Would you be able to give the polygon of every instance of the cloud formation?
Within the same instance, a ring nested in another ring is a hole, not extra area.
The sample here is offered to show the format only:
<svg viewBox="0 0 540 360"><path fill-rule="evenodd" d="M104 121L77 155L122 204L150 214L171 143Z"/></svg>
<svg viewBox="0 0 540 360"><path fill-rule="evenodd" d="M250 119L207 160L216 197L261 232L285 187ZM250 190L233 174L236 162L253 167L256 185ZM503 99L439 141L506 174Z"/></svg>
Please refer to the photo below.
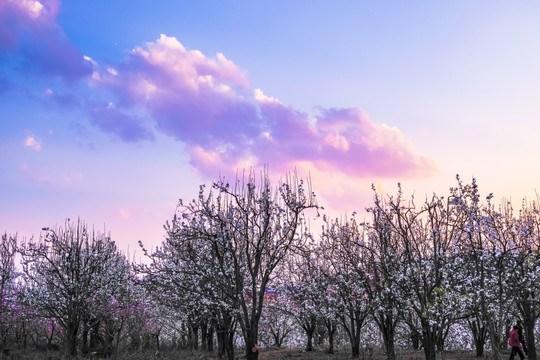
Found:
<svg viewBox="0 0 540 360"><path fill-rule="evenodd" d="M259 127L256 105L249 100L249 83L244 73L222 54L217 54L215 59L206 58L201 52L194 50L186 50L179 41L174 38L162 35L156 42L147 43L145 48L137 47L130 53L126 62L113 69L98 67L92 78L99 86L105 86L115 94L119 101L118 106L127 108L142 106L156 121L158 129L186 143L212 149L219 147L232 147L240 150L247 139L258 135Z"/></svg>
<svg viewBox="0 0 540 360"><path fill-rule="evenodd" d="M40 141L36 140L34 136L30 135L26 137L24 142L24 146L28 147L36 151L41 151L42 145L42 144Z"/></svg>
<svg viewBox="0 0 540 360"><path fill-rule="evenodd" d="M72 45L56 22L56 18L60 7L60 0L0 0L0 59L13 64L17 69L45 75L58 76L68 81L73 81L91 74L91 65L84 58L77 48Z"/></svg>
<svg viewBox="0 0 540 360"><path fill-rule="evenodd" d="M374 122L360 108L319 108L316 114L307 114L264 94L262 90L252 88L246 72L220 52L211 58L197 50L188 50L174 37L162 35L156 40L134 48L120 64L100 64L89 56L85 56L71 44L56 21L60 5L59 0L0 0L0 59L8 59L12 68L23 67L41 75L58 76L67 81L88 80L95 95L94 100L78 101L76 97L59 95L49 88L44 94L51 100L63 105L87 107L91 123L103 131L127 142L154 140L156 131L166 134L184 143L194 168L206 177L214 178L219 174L234 174L235 169L268 164L272 172L282 174L298 168L308 171L322 178L329 174L345 179L347 189L324 191L326 198L341 198L354 187L355 180L396 177L401 178L430 176L437 170L434 161L415 152L399 129ZM0 92L9 86L8 81L0 79ZM28 142L27 146L36 148L37 144Z"/></svg>
<svg viewBox="0 0 540 360"><path fill-rule="evenodd" d="M111 103L104 105L96 105L91 111L92 123L105 132L112 134L124 141L129 142L137 142L141 140L154 140L154 135L152 131L145 126L143 119L135 116L132 116L120 111Z"/></svg>
<svg viewBox="0 0 540 360"><path fill-rule="evenodd" d="M299 163L310 163L313 167L322 171L335 171L355 177L404 177L429 176L437 170L432 160L414 152L411 145L397 128L375 123L360 108L320 109L317 115L311 116L281 103L278 99L267 96L259 89L251 89L246 74L222 54L210 58L195 50L187 50L176 38L162 35L155 41L134 49L124 62L113 68L95 65L93 80L97 86L106 87L118 100L118 106L123 108L142 107L155 120L157 129L185 143L194 167L205 175L214 177L219 170L234 169L242 165L256 165L270 164L274 171L290 171ZM137 132L141 124L122 119L123 130Z"/></svg>

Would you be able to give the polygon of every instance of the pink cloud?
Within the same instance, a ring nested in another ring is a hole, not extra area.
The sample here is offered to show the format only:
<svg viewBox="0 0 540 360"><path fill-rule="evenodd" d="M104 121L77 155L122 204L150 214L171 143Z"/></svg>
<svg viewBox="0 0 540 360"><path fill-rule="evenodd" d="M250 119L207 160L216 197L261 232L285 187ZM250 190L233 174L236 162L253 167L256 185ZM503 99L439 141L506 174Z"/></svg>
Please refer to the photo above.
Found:
<svg viewBox="0 0 540 360"><path fill-rule="evenodd" d="M436 166L433 160L416 153L399 129L374 122L360 108L332 109L320 109L316 115L311 116L282 103L276 98L265 95L260 89L251 90L246 73L220 53L212 59L195 50L187 50L176 38L163 35L155 41L134 49L124 62L113 68L95 65L94 80L97 86L106 88L117 97L119 109L142 108L153 118L157 129L185 143L193 165L202 175L214 177L219 173L232 172L241 165L260 165L269 164L272 171L281 173L290 171L300 164L307 164L319 172L338 173L354 178L383 177L425 177L436 173ZM125 130L130 126L140 126L125 119L122 123Z"/></svg>
<svg viewBox="0 0 540 360"><path fill-rule="evenodd" d="M71 44L56 22L56 18L59 10L60 4L59 0L0 0L0 50L4 50L3 56L13 59L13 57L17 58L16 64L21 61L25 71L31 71L41 74L59 76L68 81L79 79L91 73L91 66L83 57L81 53Z"/></svg>
<svg viewBox="0 0 540 360"><path fill-rule="evenodd" d="M41 151L42 145L41 141L36 140L36 139L34 136L30 135L26 137L24 142L24 146L29 147L36 151Z"/></svg>
<svg viewBox="0 0 540 360"><path fill-rule="evenodd" d="M410 142L406 140L399 129L382 124L374 123L360 108L349 108L347 109L333 109L321 110L321 114L317 118L318 129L325 138L322 149L321 159L333 168L354 176L366 176L375 175L385 177L421 177L433 175L437 168L433 160L415 153Z"/></svg>
<svg viewBox="0 0 540 360"><path fill-rule="evenodd" d="M118 212L119 217L123 219L128 219L132 217L133 213L134 212L130 209L121 208Z"/></svg>
<svg viewBox="0 0 540 360"><path fill-rule="evenodd" d="M249 88L249 83L244 73L222 54L218 54L215 59L208 58L198 51L185 49L175 38L162 35L156 42L148 43L145 48L137 47L130 54L127 61L113 70L101 71L93 77L95 82L112 90L118 97L120 106L130 107L142 105L155 120L158 129L184 142L208 147L227 146L232 151L242 152L242 148L236 146L257 135L259 128L256 105L246 95Z"/></svg>
<svg viewBox="0 0 540 360"><path fill-rule="evenodd" d="M253 147L252 151L261 163L278 164L282 171L290 170L297 162L308 161L318 168L328 171L336 171L357 177L377 176L382 177L420 177L433 175L436 171L436 165L433 160L415 153L411 145L397 128L392 128L384 124L374 123L360 108L334 109L321 109L314 122L309 120L307 116L278 102L266 102L260 104L262 115L267 120L269 137L258 141L258 145Z"/></svg>

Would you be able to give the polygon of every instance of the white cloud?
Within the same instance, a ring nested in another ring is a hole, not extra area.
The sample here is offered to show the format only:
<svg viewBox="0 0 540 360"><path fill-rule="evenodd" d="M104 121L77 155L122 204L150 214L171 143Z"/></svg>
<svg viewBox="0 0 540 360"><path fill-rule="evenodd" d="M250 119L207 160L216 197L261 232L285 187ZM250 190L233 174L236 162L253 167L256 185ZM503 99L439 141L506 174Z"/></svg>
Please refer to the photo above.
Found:
<svg viewBox="0 0 540 360"><path fill-rule="evenodd" d="M22 9L31 17L35 19L39 17L45 9L43 5L38 1L29 0L15 1L12 0L11 2L14 2Z"/></svg>
<svg viewBox="0 0 540 360"><path fill-rule="evenodd" d="M279 99L278 99L274 97L266 96L261 89L257 88L254 91L254 97L257 102L262 103L280 103Z"/></svg>
<svg viewBox="0 0 540 360"><path fill-rule="evenodd" d="M40 151L42 146L41 142L36 140L33 136L27 136L24 142L24 146L30 147L31 148L36 151Z"/></svg>

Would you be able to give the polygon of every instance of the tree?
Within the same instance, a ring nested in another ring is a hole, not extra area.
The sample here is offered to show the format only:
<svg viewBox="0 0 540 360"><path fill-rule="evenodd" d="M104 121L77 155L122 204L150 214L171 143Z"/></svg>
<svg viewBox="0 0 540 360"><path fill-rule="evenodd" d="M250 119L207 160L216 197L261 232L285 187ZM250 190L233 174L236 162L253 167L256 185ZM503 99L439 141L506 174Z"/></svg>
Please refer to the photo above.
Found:
<svg viewBox="0 0 540 360"><path fill-rule="evenodd" d="M362 245L365 235L363 226L357 222L353 215L349 220L342 221L338 219L332 220L325 219L320 244L320 250L324 257L324 261L329 264L329 274L332 284L332 293L336 296L337 316L349 337L353 358L359 357L360 351L361 330L367 318L372 311L372 304L366 290L370 285L370 280L366 266L367 262L365 249Z"/></svg>
<svg viewBox="0 0 540 360"><path fill-rule="evenodd" d="M534 329L537 321L540 317L540 300L537 298L540 293L540 213L535 202L527 206L524 201L518 217L514 219L512 228L513 232L513 244L515 248L512 253L511 260L512 265L508 271L510 274L509 278L510 292L513 296L515 305L522 320L528 351L527 355L529 359L537 360L537 356L534 338ZM506 207L507 211L511 211L511 207L508 203Z"/></svg>
<svg viewBox="0 0 540 360"><path fill-rule="evenodd" d="M326 261L326 255L323 248L319 246L304 252L304 257L306 278L311 289L310 295L313 308L317 315L318 320L324 324L328 338L328 347L326 351L332 355L334 352L334 338L338 327L340 310L338 306L340 302L339 294L336 290L334 274L332 264Z"/></svg>
<svg viewBox="0 0 540 360"><path fill-rule="evenodd" d="M138 299L134 297L134 285L132 280L131 265L127 259L122 254L117 254L100 275L110 280L105 283L102 283L98 291L92 297L87 299L87 311L83 317L82 330L82 349L83 353L96 352L106 355L114 355L118 358L118 349L124 328L134 309L138 304Z"/></svg>
<svg viewBox="0 0 540 360"><path fill-rule="evenodd" d="M462 238L461 228L465 218L458 208L448 201L435 195L418 209L414 203L414 197L409 203L403 200L400 187L397 197L388 197L386 202L376 201L374 211L381 215L383 223L387 226L400 243L399 268L396 274L395 282L402 297L400 307L414 314L404 314L403 319L414 332L417 328L416 318L419 320L422 330L422 343L427 360L436 359L436 348L442 351L445 338L451 325L465 315L455 291L463 285L460 269L461 263L455 256Z"/></svg>
<svg viewBox="0 0 540 360"><path fill-rule="evenodd" d="M15 257L17 250L17 236L8 235L7 233L4 233L1 238L0 249L0 350L4 348L8 340L9 332L13 326L13 320L17 314L16 307L17 288L15 282L17 275L15 271Z"/></svg>
<svg viewBox="0 0 540 360"><path fill-rule="evenodd" d="M260 336L266 344L281 348L284 342L291 332L295 329L294 325L294 321L288 310L290 305L286 290L283 286L278 288L267 289L265 297L265 305L263 309L263 313L260 324Z"/></svg>
<svg viewBox="0 0 540 360"><path fill-rule="evenodd" d="M309 352L314 350L313 343L314 334L317 327L319 312L317 299L320 295L313 279L307 255L301 256L294 254L287 259L288 270L284 272L287 274L286 281L284 276L280 281L283 292L288 301L285 305L285 310L296 322L304 332L306 336L306 342L305 351Z"/></svg>
<svg viewBox="0 0 540 360"><path fill-rule="evenodd" d="M289 176L276 188L272 187L266 170L261 173L260 180L257 182L255 171L252 170L240 177L231 185L224 178L214 182L211 190L206 195L204 186L201 187L199 197L185 206L182 201L172 222L166 229L171 242L186 242L201 243L214 264L213 268L196 270L191 276L199 275L224 296L220 299L233 310L241 329L246 348L246 359L258 359L257 343L260 319L262 315L265 291L272 281L276 267L295 246L300 246L303 215L306 209L317 207L314 194L311 192L309 184L295 176Z"/></svg>
<svg viewBox="0 0 540 360"><path fill-rule="evenodd" d="M509 290L508 273L510 266L510 247L514 237L513 226L513 217L509 211L497 211L491 203L493 195L489 194L484 205L480 203L481 197L475 178L471 184L463 184L458 175L458 186L452 189L449 200L456 209L465 216L465 220L461 225L461 231L464 236L463 247L460 252L467 269L465 280L467 302L473 310L473 315L477 318L474 326L476 330L475 341L480 342L483 331L487 332L491 345L492 357L497 360L501 359L500 348L506 348L506 339L508 316L512 309L512 297Z"/></svg>
<svg viewBox="0 0 540 360"><path fill-rule="evenodd" d="M71 356L77 355L78 336L81 325L85 318L89 318L91 301L105 289L111 287L116 279L116 274L112 274L109 269L118 268L117 264L124 261L119 254L115 244L110 238L99 233L90 232L85 224L79 220L75 224L68 219L63 227L58 227L54 229L44 228L44 233L39 242L30 241L22 245L21 250L24 278L28 287L28 303L43 317L57 321L64 333L68 352Z"/></svg>
<svg viewBox="0 0 540 360"><path fill-rule="evenodd" d="M380 197L374 196L376 206L366 209L372 216L372 220L368 227L368 235L364 248L368 253L366 265L370 272L370 281L366 283L366 291L370 298L373 305L373 319L377 325L382 335L386 354L388 360L396 360L395 345L395 334L397 326L402 316L399 298L403 295L399 291L398 283L396 284L397 273L400 267L401 243L393 231L380 206Z"/></svg>
<svg viewBox="0 0 540 360"><path fill-rule="evenodd" d="M221 265L216 263L206 241L202 239L189 239L181 237L168 237L153 253L143 250L150 260L150 264L142 264L135 266L141 277L140 283L155 301L170 310L182 324L182 331L187 339L187 346L197 350L199 341L198 337L200 324L209 323L213 333L206 336L212 336L215 328L218 345L218 358L234 359L233 341L237 325L235 313L229 302L223 300L227 297L224 291L227 287L227 278L223 278Z"/></svg>

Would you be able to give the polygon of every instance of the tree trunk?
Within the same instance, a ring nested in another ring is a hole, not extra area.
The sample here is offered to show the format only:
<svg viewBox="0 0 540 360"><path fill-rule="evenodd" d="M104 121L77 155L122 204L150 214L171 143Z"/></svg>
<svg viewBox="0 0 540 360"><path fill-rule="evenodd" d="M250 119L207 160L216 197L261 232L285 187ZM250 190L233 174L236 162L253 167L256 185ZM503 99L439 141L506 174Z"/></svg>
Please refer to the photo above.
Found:
<svg viewBox="0 0 540 360"><path fill-rule="evenodd" d="M77 349L78 343L77 338L79 327L79 323L75 321L71 321L73 322L69 322L66 330L67 340L67 349L70 356L75 357L77 356Z"/></svg>
<svg viewBox="0 0 540 360"><path fill-rule="evenodd" d="M499 328L490 317L486 317L485 320L488 335L490 340L491 346L491 358L494 360L502 360L501 353L501 343L506 345L506 341L501 341L501 333L499 330Z"/></svg>
<svg viewBox="0 0 540 360"><path fill-rule="evenodd" d="M191 347L192 349L197 350L198 350L199 338L199 328L197 324L192 324L191 329L192 329L191 333L192 335L191 342L192 340Z"/></svg>
<svg viewBox="0 0 540 360"><path fill-rule="evenodd" d="M226 339L225 348L228 360L234 360L234 335L234 331L230 330L232 331L227 332L226 335Z"/></svg>
<svg viewBox="0 0 540 360"><path fill-rule="evenodd" d="M51 346L54 335L55 330L56 326L55 327L54 321L51 321L51 331L49 336L47 340L47 346L49 347Z"/></svg>
<svg viewBox="0 0 540 360"><path fill-rule="evenodd" d="M319 323L317 326L317 343L318 347L322 347L324 343L324 339L326 334L325 332L326 328L321 324Z"/></svg>
<svg viewBox="0 0 540 360"><path fill-rule="evenodd" d="M209 324L207 331L206 339L207 341L207 349L209 352L213 352L214 350L214 328L212 324Z"/></svg>
<svg viewBox="0 0 540 360"><path fill-rule="evenodd" d="M359 358L360 354L360 346L359 341L355 341L355 342L351 344L351 351L352 353L351 357L354 358Z"/></svg>
<svg viewBox="0 0 540 360"><path fill-rule="evenodd" d="M81 346L81 350L82 354L88 354L89 350L88 341L88 334L89 336L90 327L88 323L88 320L84 321L83 319L83 328L81 340L82 342Z"/></svg>
<svg viewBox="0 0 540 360"><path fill-rule="evenodd" d="M218 358L223 359L234 360L234 343L233 343L235 331L235 326L233 325L233 321L232 316L224 315L223 322L215 322L216 330L216 334L218 346Z"/></svg>
<svg viewBox="0 0 540 360"><path fill-rule="evenodd" d="M274 346L278 348L281 348L284 337L282 332L280 328L278 328L277 331L271 330L271 333L273 337L274 342Z"/></svg>
<svg viewBox="0 0 540 360"><path fill-rule="evenodd" d="M140 350L142 346L142 344L141 337L139 333L133 333L131 334L130 335L130 348L133 350Z"/></svg>
<svg viewBox="0 0 540 360"><path fill-rule="evenodd" d="M363 324L363 319L359 315L358 311L355 311L354 317L351 321L351 331L349 335L351 342L351 350L353 358L359 358L360 354L360 334L361 328Z"/></svg>
<svg viewBox="0 0 540 360"><path fill-rule="evenodd" d="M337 325L329 321L325 323L327 324L326 325L328 333L328 338L329 346L327 350L327 353L332 354L334 354L334 335L337 329Z"/></svg>
<svg viewBox="0 0 540 360"><path fill-rule="evenodd" d="M91 328L90 335L90 341L89 350L96 350L99 346L99 345L103 343L103 339L100 333L100 321L98 320L94 320Z"/></svg>
<svg viewBox="0 0 540 360"><path fill-rule="evenodd" d="M257 326L252 326L247 332L248 336L245 340L246 344L246 360L257 360L259 355L258 344L257 345L258 331Z"/></svg>
<svg viewBox="0 0 540 360"><path fill-rule="evenodd" d="M159 333L153 334L155 336L155 340L156 350L158 353L160 350L160 340L159 342L160 331L157 332Z"/></svg>
<svg viewBox="0 0 540 360"><path fill-rule="evenodd" d="M387 360L396 360L395 347L394 337L394 333L391 329L387 328L385 328L385 330L382 334L385 348L386 356Z"/></svg>
<svg viewBox="0 0 540 360"><path fill-rule="evenodd" d="M124 320L122 320L121 324L117 332L116 333L115 341L114 354L115 355L114 358L116 360L118 359L119 347L121 337L123 326Z"/></svg>
<svg viewBox="0 0 540 360"><path fill-rule="evenodd" d="M305 350L309 352L314 350L313 343L313 335L314 331L307 331L307 343L306 348Z"/></svg>
<svg viewBox="0 0 540 360"><path fill-rule="evenodd" d="M358 358L360 355L360 339L359 332L363 323L362 319L357 316L353 310L349 309L349 316L340 316L340 321L348 336L351 349L352 358Z"/></svg>
<svg viewBox="0 0 540 360"><path fill-rule="evenodd" d="M527 358L531 360L536 360L537 358L535 343L534 333L535 319L525 319L523 323L524 327L525 335L525 340L528 353L527 354Z"/></svg>
<svg viewBox="0 0 540 360"><path fill-rule="evenodd" d="M429 328L424 328L423 331L422 343L424 348L425 358L427 360L436 360L436 349L435 351L436 342ZM430 326L426 324L425 324L422 324L428 327Z"/></svg>
<svg viewBox="0 0 540 360"><path fill-rule="evenodd" d="M218 350L217 351L218 359L224 359L226 354L225 345L226 340L225 339L225 331L219 330L219 328L216 332Z"/></svg>
<svg viewBox="0 0 540 360"><path fill-rule="evenodd" d="M201 334L201 350L206 351L207 349L207 340L208 324L207 320L201 320L200 324Z"/></svg>
<svg viewBox="0 0 540 360"><path fill-rule="evenodd" d="M378 327L382 334L386 355L388 360L395 360L396 358L395 352L394 321L394 317L392 311L388 312L379 312L379 317L377 323Z"/></svg>
<svg viewBox="0 0 540 360"><path fill-rule="evenodd" d="M424 345L424 349L425 359L428 360L436 360L436 353L434 344L426 344Z"/></svg>
<svg viewBox="0 0 540 360"><path fill-rule="evenodd" d="M484 354L484 350L485 340L486 339L478 337L480 338L475 338L475 345L476 353L476 357L482 357Z"/></svg>
<svg viewBox="0 0 540 360"><path fill-rule="evenodd" d="M414 328L411 332L410 336L412 348L415 350L419 350L420 348L420 343L421 337L419 332L415 329Z"/></svg>

